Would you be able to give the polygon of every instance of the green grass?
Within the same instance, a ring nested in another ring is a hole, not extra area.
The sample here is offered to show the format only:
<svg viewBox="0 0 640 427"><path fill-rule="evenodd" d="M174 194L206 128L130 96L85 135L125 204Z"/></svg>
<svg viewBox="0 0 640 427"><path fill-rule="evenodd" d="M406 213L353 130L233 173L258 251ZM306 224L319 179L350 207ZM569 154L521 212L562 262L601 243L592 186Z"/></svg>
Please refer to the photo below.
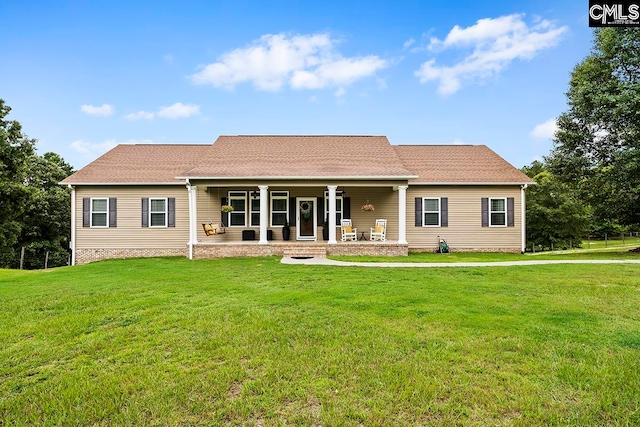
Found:
<svg viewBox="0 0 640 427"><path fill-rule="evenodd" d="M326 426L451 425L576 425L639 425L640 416L640 265L571 265L439 269L373 269L279 264L279 258L263 258L190 261L179 258L111 261L45 271L0 271L0 425L90 425L94 426L197 425L322 425Z"/></svg>

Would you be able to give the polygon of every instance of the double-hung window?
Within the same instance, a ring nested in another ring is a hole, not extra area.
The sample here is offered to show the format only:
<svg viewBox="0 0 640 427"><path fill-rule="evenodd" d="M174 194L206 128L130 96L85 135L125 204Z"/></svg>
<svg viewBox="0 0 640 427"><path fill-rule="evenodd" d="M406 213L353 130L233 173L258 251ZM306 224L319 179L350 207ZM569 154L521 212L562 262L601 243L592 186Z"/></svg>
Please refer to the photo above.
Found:
<svg viewBox="0 0 640 427"><path fill-rule="evenodd" d="M343 195L336 195L336 227L341 227L341 221L343 217ZM328 191L324 191L325 199L325 212L324 219L328 218L329 212L329 198Z"/></svg>
<svg viewBox="0 0 640 427"><path fill-rule="evenodd" d="M167 227L167 218L168 204L166 198L149 198L149 205L150 206L149 213L149 223L150 227Z"/></svg>
<svg viewBox="0 0 640 427"><path fill-rule="evenodd" d="M270 193L271 199L271 226L274 227L280 226L284 226L288 217L289 191L273 191Z"/></svg>
<svg viewBox="0 0 640 427"><path fill-rule="evenodd" d="M507 205L506 198L489 198L489 217L490 221L489 226L496 227L507 227Z"/></svg>
<svg viewBox="0 0 640 427"><path fill-rule="evenodd" d="M426 196L423 200L423 227L441 227L441 198L427 198Z"/></svg>
<svg viewBox="0 0 640 427"><path fill-rule="evenodd" d="M229 213L229 225L231 226L246 227L247 223L246 219L247 211L247 191L229 191L229 204L233 207L233 211ZM257 199L258 203L259 205L259 199ZM257 213L259 215L259 209Z"/></svg>
<svg viewBox="0 0 640 427"><path fill-rule="evenodd" d="M109 198L91 198L91 211L90 215L91 221L91 227L108 227Z"/></svg>

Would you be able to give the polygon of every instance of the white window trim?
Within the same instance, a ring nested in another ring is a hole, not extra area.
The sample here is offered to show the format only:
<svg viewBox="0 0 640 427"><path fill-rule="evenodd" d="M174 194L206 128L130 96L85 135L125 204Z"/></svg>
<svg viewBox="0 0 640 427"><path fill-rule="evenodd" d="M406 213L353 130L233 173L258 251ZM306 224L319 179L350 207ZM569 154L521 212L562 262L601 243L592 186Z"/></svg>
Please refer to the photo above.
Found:
<svg viewBox="0 0 640 427"><path fill-rule="evenodd" d="M149 215L148 220L149 228L168 228L168 198L156 197L149 197ZM152 213L158 214L162 212L156 211L152 211L153 200L163 200L165 209L164 210L164 225L152 225Z"/></svg>
<svg viewBox="0 0 640 427"><path fill-rule="evenodd" d="M259 228L261 224L253 224L252 217L254 213L260 213L260 209L258 207L258 210L254 211L253 208L252 202L255 200L260 201L260 199L259 192L255 192L259 194L255 197L253 197L248 193L246 205L247 206L249 211L248 214L248 223L248 227L253 228Z"/></svg>
<svg viewBox="0 0 640 427"><path fill-rule="evenodd" d="M90 227L93 228L109 228L109 198L101 197L97 197L95 198L91 198L90 201ZM104 226L100 225L94 225L93 222L93 216L94 212L93 207L93 201L96 200L106 200L106 211L104 212L99 211L94 213L101 213L99 214L105 213L106 220Z"/></svg>
<svg viewBox="0 0 640 427"><path fill-rule="evenodd" d="M244 213L244 225L231 225L232 221L231 222L231 217L235 212L236 216L239 212L236 211L230 212L228 214L227 226L233 228L246 228L248 223L247 215L250 210L250 204L247 195L247 191L234 190L227 193L227 200L229 205L232 205L231 199L244 199L245 210ZM232 197L232 193L234 194Z"/></svg>
<svg viewBox="0 0 640 427"><path fill-rule="evenodd" d="M329 212L329 194L328 190L324 191L325 205L324 215L323 218L323 222L328 218ZM339 211L337 208L337 202L336 205L336 214L340 212L340 218L344 220L344 196L340 195L336 195L336 201L341 200L340 206L341 208ZM336 228L341 228L341 222L336 219Z"/></svg>
<svg viewBox="0 0 640 427"><path fill-rule="evenodd" d="M289 201L289 191L280 191L276 190L270 192L269 216L270 227L274 227L281 228L285 226L281 225L273 225L273 213L283 213L283 211L273 211L273 200L280 200L284 199L286 202L285 220L287 223L289 220L289 208L290 210ZM285 193L287 196L274 196L273 193Z"/></svg>
<svg viewBox="0 0 640 427"><path fill-rule="evenodd" d="M441 197L423 197L423 204L422 217L423 227L428 228L437 228L441 227L441 219L442 215L441 206ZM427 213L438 213L438 225L426 225L425 214ZM437 200L438 204L438 210L436 211L426 210L426 200Z"/></svg>
<svg viewBox="0 0 640 427"><path fill-rule="evenodd" d="M507 197L489 197L488 200L488 205L489 227L506 228L507 226ZM504 213L504 224L495 224L497 225L492 224L492 213ZM504 211L492 211L492 200L504 200Z"/></svg>

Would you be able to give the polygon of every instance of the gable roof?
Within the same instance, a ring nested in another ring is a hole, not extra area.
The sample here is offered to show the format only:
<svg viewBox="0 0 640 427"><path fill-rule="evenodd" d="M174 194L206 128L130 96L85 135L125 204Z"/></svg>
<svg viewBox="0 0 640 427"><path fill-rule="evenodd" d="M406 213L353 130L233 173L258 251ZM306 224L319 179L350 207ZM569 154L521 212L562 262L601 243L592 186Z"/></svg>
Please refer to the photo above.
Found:
<svg viewBox="0 0 640 427"><path fill-rule="evenodd" d="M416 176L403 165L386 136L336 136L332 135L318 136L249 136L220 136L201 160L200 165L181 174L181 178L224 178L325 179L347 178L352 179L406 179Z"/></svg>
<svg viewBox="0 0 640 427"><path fill-rule="evenodd" d="M494 184L498 183L511 184L530 184L535 182L490 149L484 145L397 145L394 149L405 166L418 176L410 180L410 184L449 184L453 183L464 184Z"/></svg>
<svg viewBox="0 0 640 427"><path fill-rule="evenodd" d="M99 185L110 184L179 184L184 185L184 180L177 180L176 176L198 164L205 152L210 149L210 145L154 144L122 144L117 146L75 173L63 180L61 184L95 184Z"/></svg>
<svg viewBox="0 0 640 427"><path fill-rule="evenodd" d="M533 181L484 145L391 145L385 136L220 136L213 145L155 144L119 145L61 182L73 185L152 185L167 184L184 185L186 179L296 179L409 180L409 184L525 184Z"/></svg>

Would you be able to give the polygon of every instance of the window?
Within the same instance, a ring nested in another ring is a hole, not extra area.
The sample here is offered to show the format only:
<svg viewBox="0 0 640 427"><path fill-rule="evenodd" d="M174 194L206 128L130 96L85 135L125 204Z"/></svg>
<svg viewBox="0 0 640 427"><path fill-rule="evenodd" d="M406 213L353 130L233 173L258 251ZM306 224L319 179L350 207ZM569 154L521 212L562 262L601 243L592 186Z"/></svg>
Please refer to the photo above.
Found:
<svg viewBox="0 0 640 427"><path fill-rule="evenodd" d="M258 227L260 224L260 200L259 195L251 195L250 204L250 226L254 227ZM257 193L259 192L254 192Z"/></svg>
<svg viewBox="0 0 640 427"><path fill-rule="evenodd" d="M271 197L271 226L283 226L287 220L288 216L289 192L285 191L273 191L270 193Z"/></svg>
<svg viewBox="0 0 640 427"><path fill-rule="evenodd" d="M440 227L441 223L441 213L440 209L441 203L440 198L428 198L424 197L423 200L423 227Z"/></svg>
<svg viewBox="0 0 640 427"><path fill-rule="evenodd" d="M507 226L506 215L507 217L506 208L506 198L489 198L489 217L490 221L489 225L494 227L499 226Z"/></svg>
<svg viewBox="0 0 640 427"><path fill-rule="evenodd" d="M150 219L149 221L150 227L167 227L167 198L149 198L150 205L150 209L149 211Z"/></svg>
<svg viewBox="0 0 640 427"><path fill-rule="evenodd" d="M246 227L247 201L247 195L246 191L229 191L229 204L235 209L229 213L229 225L231 226Z"/></svg>
<svg viewBox="0 0 640 427"><path fill-rule="evenodd" d="M90 216L91 220L91 227L108 227L108 198L91 198L91 212Z"/></svg>
<svg viewBox="0 0 640 427"><path fill-rule="evenodd" d="M340 227L343 216L343 195L336 195L336 227ZM324 218L328 218L329 212L329 200L328 191L324 191L325 199L325 209Z"/></svg>

